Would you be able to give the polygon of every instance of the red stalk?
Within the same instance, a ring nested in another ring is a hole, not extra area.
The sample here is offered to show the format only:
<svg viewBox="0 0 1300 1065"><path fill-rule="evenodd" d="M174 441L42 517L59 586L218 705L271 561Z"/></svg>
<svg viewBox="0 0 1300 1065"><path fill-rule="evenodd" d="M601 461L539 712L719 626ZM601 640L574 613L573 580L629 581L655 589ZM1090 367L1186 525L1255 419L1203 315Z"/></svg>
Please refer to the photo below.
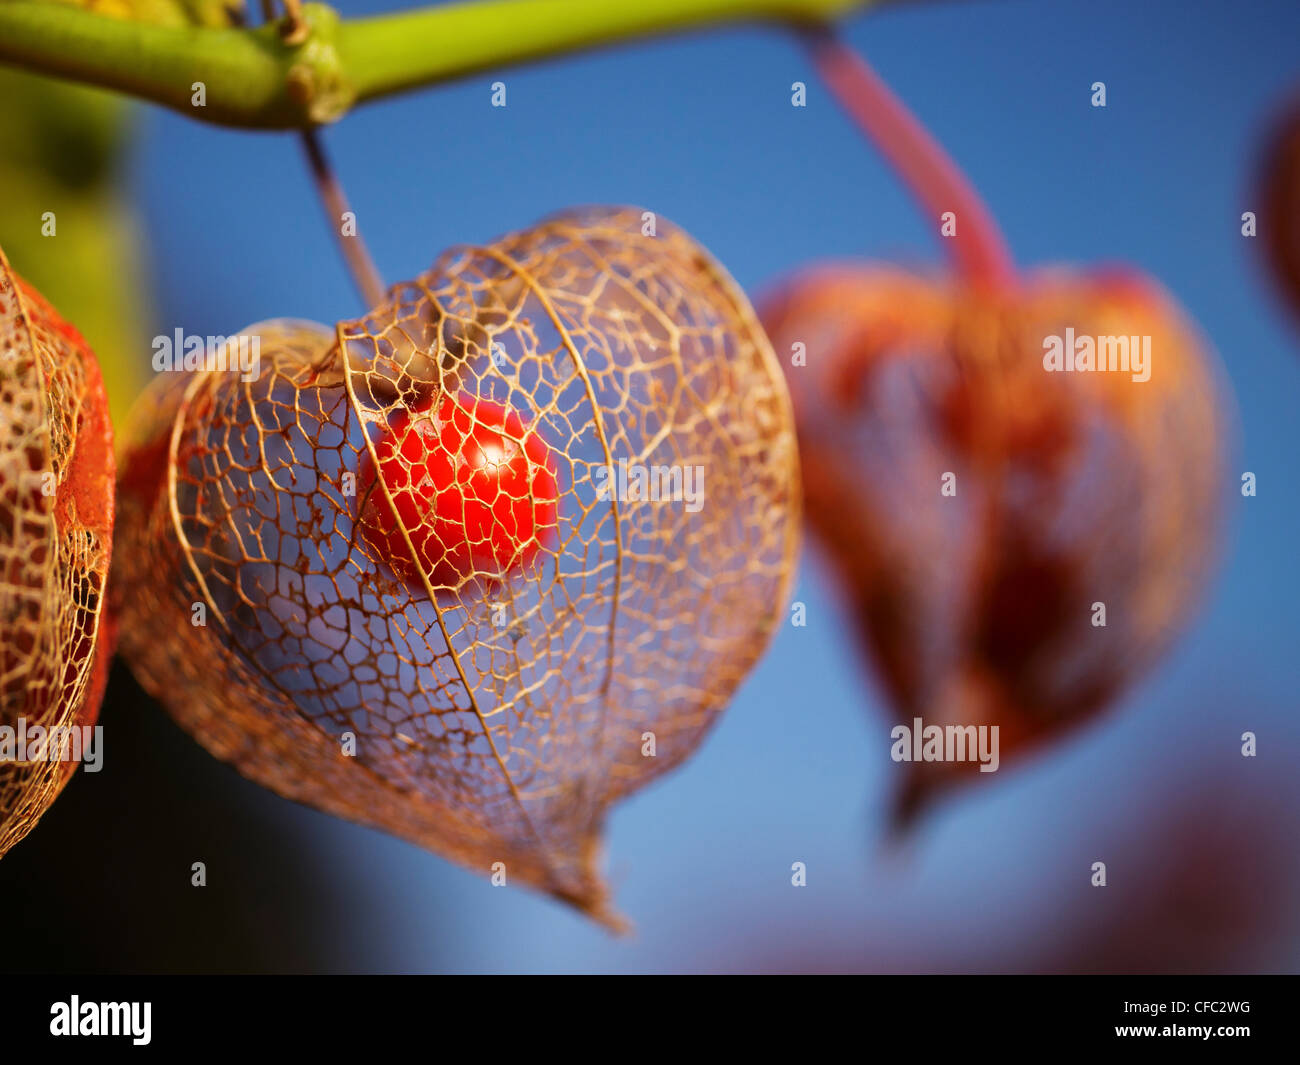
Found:
<svg viewBox="0 0 1300 1065"><path fill-rule="evenodd" d="M811 33L807 38L811 57L820 78L844 111L880 151L937 226L943 213L953 211L957 220L956 235L950 239L955 270L972 285L992 289L1008 287L1014 282L1015 268L1008 246L990 212L975 190L943 148L871 68L866 61L830 30Z"/></svg>

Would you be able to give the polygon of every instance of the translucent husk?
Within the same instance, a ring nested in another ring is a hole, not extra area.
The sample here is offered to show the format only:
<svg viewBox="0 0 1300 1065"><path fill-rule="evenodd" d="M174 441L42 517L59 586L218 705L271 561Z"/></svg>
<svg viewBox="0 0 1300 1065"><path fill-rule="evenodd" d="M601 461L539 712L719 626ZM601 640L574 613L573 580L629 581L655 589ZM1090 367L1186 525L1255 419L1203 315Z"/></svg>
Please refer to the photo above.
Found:
<svg viewBox="0 0 1300 1065"><path fill-rule="evenodd" d="M101 615L112 540L114 460L107 404L97 363L83 339L32 289L16 277L0 251L0 723L14 742L14 753L0 759L0 857L32 829L60 792L78 764L64 755L66 734L42 747L36 737L96 721L112 644ZM33 738L18 748L18 736Z"/></svg>
<svg viewBox="0 0 1300 1065"><path fill-rule="evenodd" d="M698 244L660 218L656 236L643 236L639 210L594 209L560 215L482 248L454 248L417 281L393 288L384 306L333 329L286 321L249 328L261 338L261 371L251 382L215 370L156 381L133 419L122 483L119 562L124 652L142 683L212 752L282 795L402 836L479 872L542 889L617 928L596 863L607 806L678 764L692 753L765 646L788 597L796 548L799 489L792 413L776 360L743 294ZM507 405L547 441L558 463L561 494L559 536L521 571L508 576L468 572L455 588L400 580L358 520L363 464L393 419L446 391ZM600 486L621 461L704 470L704 505L601 496ZM206 626L190 624L196 603L205 608ZM343 752L348 733L356 738L355 757Z"/></svg>

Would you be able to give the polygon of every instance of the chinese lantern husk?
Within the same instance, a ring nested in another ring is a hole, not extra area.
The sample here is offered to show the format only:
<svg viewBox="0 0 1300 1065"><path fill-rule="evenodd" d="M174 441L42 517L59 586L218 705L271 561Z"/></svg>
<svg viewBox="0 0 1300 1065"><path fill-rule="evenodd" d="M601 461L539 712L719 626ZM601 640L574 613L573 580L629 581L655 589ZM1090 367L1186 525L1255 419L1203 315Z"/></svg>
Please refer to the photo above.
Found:
<svg viewBox="0 0 1300 1065"><path fill-rule="evenodd" d="M111 653L111 629L101 617L115 520L113 439L100 370L84 340L37 292L14 275L0 252L0 442L0 706L0 723L15 736L39 725L45 735L95 723L103 693L103 679ZM39 752L15 750L15 759L0 762L0 856L29 833L68 781L77 763L64 755L61 740Z"/></svg>
<svg viewBox="0 0 1300 1065"><path fill-rule="evenodd" d="M596 865L608 805L681 762L695 749L770 638L789 593L797 541L799 487L792 417L780 369L743 294L697 243L660 219L657 235L642 236L639 210L592 209L561 215L483 247L452 249L418 281L393 288L386 304L331 331L297 322L262 325L260 375L251 384L219 372L163 376L133 415L120 493L122 648L141 682L213 753L282 795L408 839L475 870L546 891L612 926L619 925ZM548 442L560 468L560 534L534 565L500 580L472 574L457 588L401 579L357 521L361 502L342 490L389 424L446 391L507 405ZM621 460L706 467L707 502L696 512L658 502L599 497L597 484ZM206 628L189 624L195 603L207 607ZM358 741L355 758L340 753L345 732ZM492 622L499 603L510 624Z"/></svg>
<svg viewBox="0 0 1300 1065"><path fill-rule="evenodd" d="M881 265L842 262L811 270L776 289L759 307L777 352L803 342L808 364L788 371L796 411L808 521L836 570L859 633L894 712L902 723L998 725L1002 762L1093 717L1150 667L1188 620L1217 557L1228 417L1215 362L1199 332L1159 287L1129 271L1039 271L1010 293L991 293ZM1152 337L1149 381L1107 370L1048 373L1044 363L1045 338L1070 327L1079 335ZM932 791L979 771L970 760L900 765L911 778L900 794L900 810L917 810ZM1093 624L1093 603L1106 603L1106 627ZM953 496L940 492L944 474L955 474Z"/></svg>

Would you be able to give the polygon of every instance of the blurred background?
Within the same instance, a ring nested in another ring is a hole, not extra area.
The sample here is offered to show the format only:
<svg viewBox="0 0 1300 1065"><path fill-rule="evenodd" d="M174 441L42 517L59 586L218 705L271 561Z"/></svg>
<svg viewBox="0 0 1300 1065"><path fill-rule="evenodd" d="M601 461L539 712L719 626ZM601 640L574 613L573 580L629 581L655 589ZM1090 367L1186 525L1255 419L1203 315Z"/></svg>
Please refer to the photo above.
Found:
<svg viewBox="0 0 1300 1065"><path fill-rule="evenodd" d="M785 628L702 749L685 767L612 811L606 849L617 904L638 930L620 941L549 900L489 883L413 846L278 799L206 755L116 665L104 708L105 770L78 774L35 831L0 863L0 909L8 914L0 971L1110 971L1300 971L1300 788L1298 492L1300 331L1277 300L1239 216L1254 208L1253 171L1270 117L1300 82L1300 9L1292 1L990 2L903 5L851 21L847 34L969 173L1000 221L1021 263L1129 261L1160 279L1195 317L1221 355L1240 410L1223 566L1202 614L1162 667L1093 725L940 801L903 848L886 848L882 822L899 767L889 761L888 714L816 551L806 551L795 595L809 610L806 628ZM385 280L412 278L452 242L489 240L563 206L588 202L637 203L675 220L708 246L751 293L802 262L841 255L939 262L932 228L820 88L797 43L772 30L739 27L497 72L357 110L324 137ZM102 353L119 428L160 333L227 334L266 317L293 316L329 322L361 311L293 136L226 131L91 93L34 90L31 79L0 70L0 96L24 106L0 108L0 246ZM345 16L405 6L386 0L341 0ZM1241 500L1234 487L1245 469L1258 475L1258 497ZM57 211L58 237L39 236L43 211ZM793 81L808 83L808 107L790 107ZM1090 887L1090 865L1107 862L1108 887ZM207 863L208 887L190 887L192 862ZM507 83L508 107L489 106L494 80ZM806 862L808 887L790 886L792 862ZM1245 730L1258 734L1258 758L1240 755ZM1108 107L1089 106L1096 80L1107 84Z"/></svg>

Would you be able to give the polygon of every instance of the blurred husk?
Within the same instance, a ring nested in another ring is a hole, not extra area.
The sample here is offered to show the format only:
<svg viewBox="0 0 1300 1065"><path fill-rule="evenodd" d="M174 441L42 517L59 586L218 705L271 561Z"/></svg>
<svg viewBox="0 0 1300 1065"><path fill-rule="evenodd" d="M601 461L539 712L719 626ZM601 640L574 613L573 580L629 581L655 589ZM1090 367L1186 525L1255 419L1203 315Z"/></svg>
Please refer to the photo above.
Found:
<svg viewBox="0 0 1300 1065"><path fill-rule="evenodd" d="M795 402L809 526L832 560L860 636L897 718L907 725L998 725L1001 764L1089 720L1149 668L1187 622L1217 558L1230 404L1208 345L1166 292L1133 270L1042 270L1007 293L979 292L949 280L921 277L883 264L838 263L801 272L760 301L760 314L778 352L804 342L808 366L786 368ZM1149 381L1116 372L1045 373L1044 338L1069 326L1080 334L1152 336ZM895 832L913 823L938 793L979 773L976 762L905 762L893 813ZM1095 602L1106 603L1106 626L1089 621ZM956 474L953 498L941 496L941 476Z"/></svg>
<svg viewBox="0 0 1300 1065"><path fill-rule="evenodd" d="M1300 95L1295 95L1286 106L1272 126L1257 180L1260 209L1257 221L1258 235L1279 294L1295 317L1300 321Z"/></svg>

